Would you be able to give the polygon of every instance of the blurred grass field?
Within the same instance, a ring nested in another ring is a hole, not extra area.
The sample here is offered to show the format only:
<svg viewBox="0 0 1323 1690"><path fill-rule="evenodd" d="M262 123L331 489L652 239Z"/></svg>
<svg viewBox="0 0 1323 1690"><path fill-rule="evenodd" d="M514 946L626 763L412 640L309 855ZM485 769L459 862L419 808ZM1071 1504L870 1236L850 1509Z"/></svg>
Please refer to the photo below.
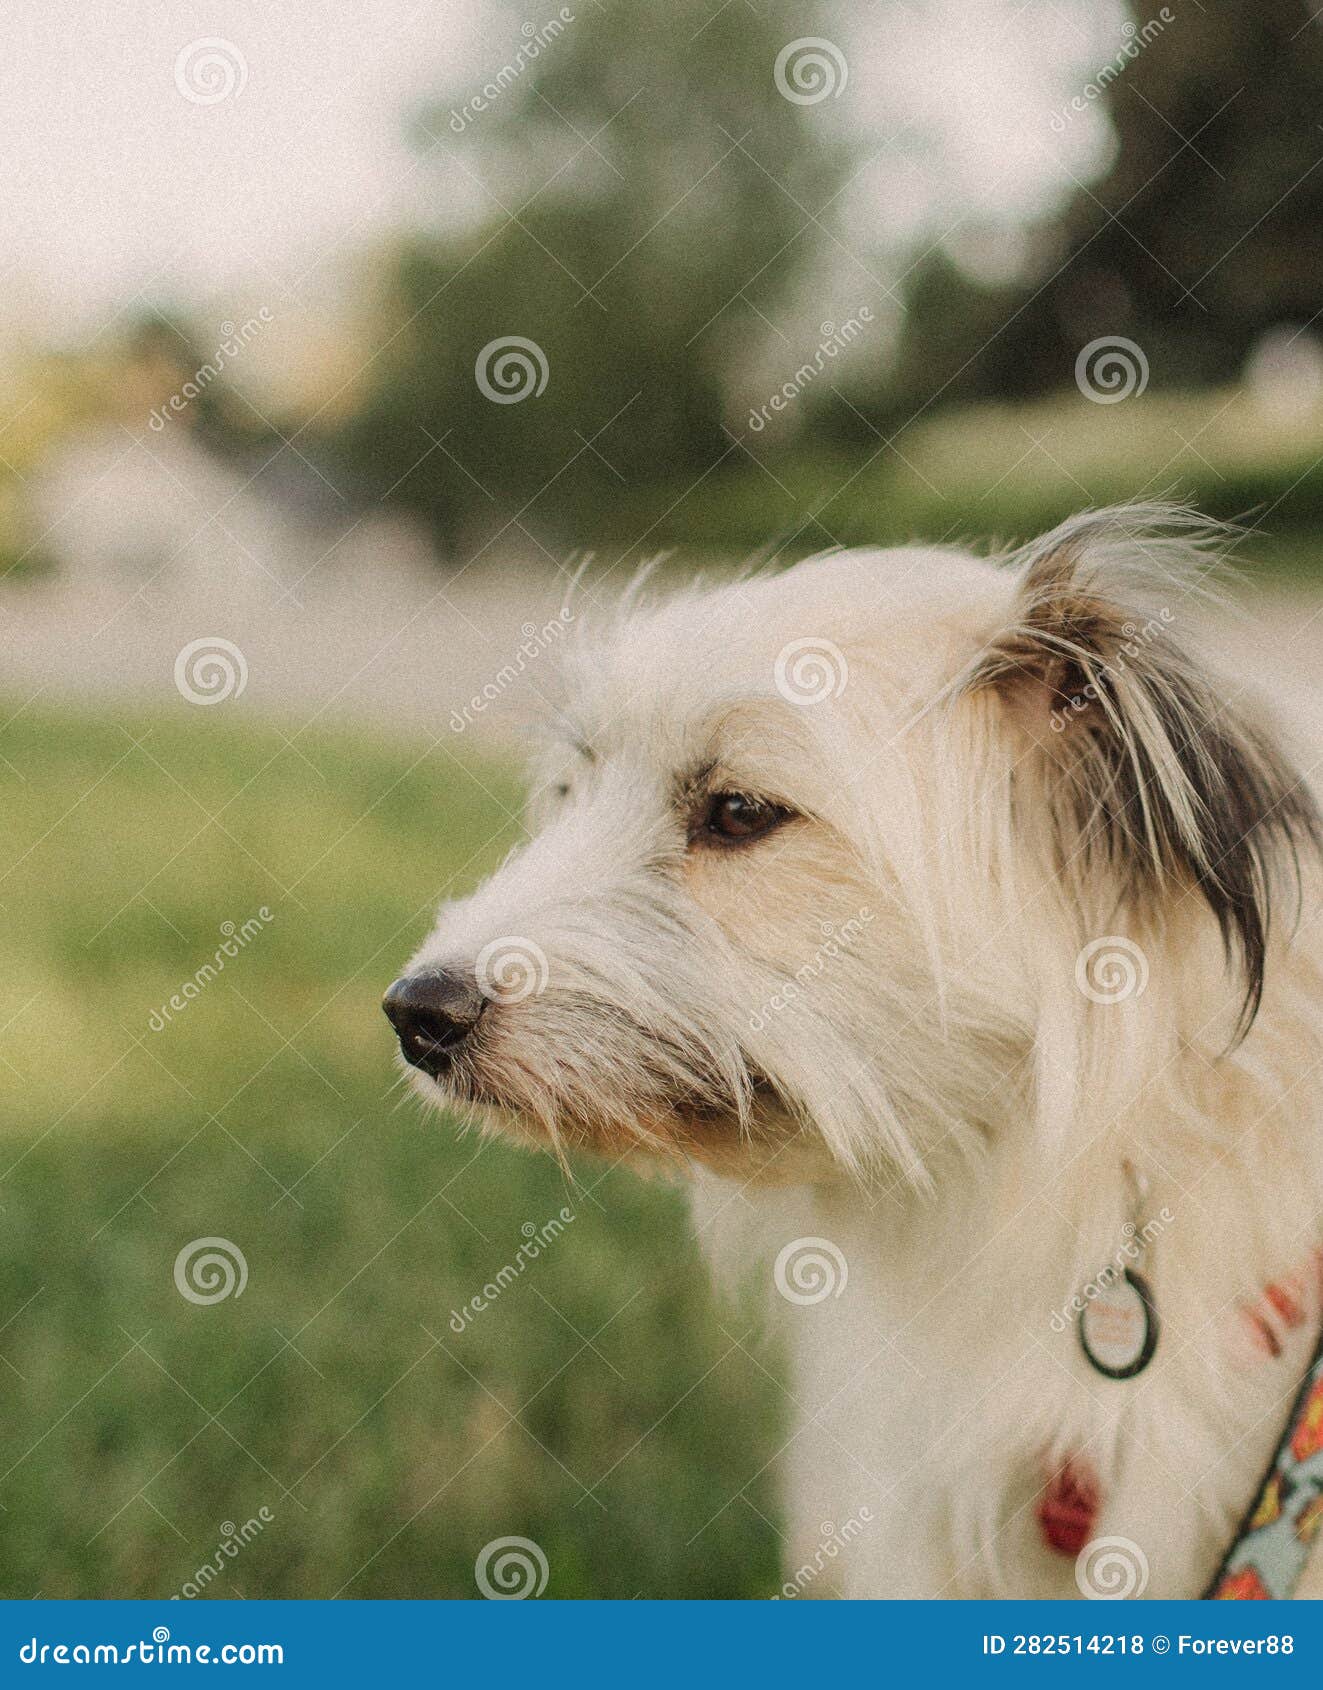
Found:
<svg viewBox="0 0 1323 1690"><path fill-rule="evenodd" d="M7 1100L0 1165L1 1564L5 1597L167 1597L191 1580L236 1523L273 1517L206 1588L219 1597L474 1597L474 1559L493 1538L528 1536L547 1554L547 1597L740 1597L770 1592L779 1558L771 1468L782 1419L774 1362L743 1315L712 1298L678 1191L584 1162L571 1185L550 1160L460 1135L398 1090L379 993L426 927L436 901L487 873L518 835L509 771L355 739L243 727L240 705L211 713L183 705L166 720L19 710L0 734L5 847L1 872L0 1082ZM243 1295L200 1306L179 1295L172 1272L181 1247L204 1236L233 1241L249 1267ZM459 1335L449 1317L516 1255L526 1222L540 1227L568 1205L575 1221ZM151 1017L262 906L271 918L159 1032Z"/></svg>

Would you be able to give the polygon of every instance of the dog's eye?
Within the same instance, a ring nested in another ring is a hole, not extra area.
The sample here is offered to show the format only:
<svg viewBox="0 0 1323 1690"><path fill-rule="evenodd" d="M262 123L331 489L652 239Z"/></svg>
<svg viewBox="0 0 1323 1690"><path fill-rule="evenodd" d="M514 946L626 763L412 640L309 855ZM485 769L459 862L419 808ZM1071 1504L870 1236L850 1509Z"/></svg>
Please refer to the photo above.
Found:
<svg viewBox="0 0 1323 1690"><path fill-rule="evenodd" d="M774 803L731 792L714 794L709 802L704 825L705 832L729 843L744 843L764 836L787 819L790 812Z"/></svg>

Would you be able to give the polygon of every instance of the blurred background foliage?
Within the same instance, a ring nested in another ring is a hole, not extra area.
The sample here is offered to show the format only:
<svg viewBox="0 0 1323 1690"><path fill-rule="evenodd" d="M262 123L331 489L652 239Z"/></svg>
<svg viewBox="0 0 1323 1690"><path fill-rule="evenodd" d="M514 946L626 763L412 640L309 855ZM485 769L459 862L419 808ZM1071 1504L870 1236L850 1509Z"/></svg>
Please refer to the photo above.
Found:
<svg viewBox="0 0 1323 1690"><path fill-rule="evenodd" d="M373 352L346 382L330 374L311 402L261 415L218 379L189 419L212 447L256 467L288 437L354 502L395 506L422 518L442 555L453 559L512 521L552 548L603 542L748 550L1032 528L1081 504L1143 491L1177 491L1221 517L1259 519L1275 533L1312 526L1323 508L1323 351L1313 329L1323 311L1323 171L1318 171L1323 35L1300 0L1136 13L1086 98L1034 117L1036 147L1104 112L1109 133L1099 169L1018 222L964 216L959 237L900 242L886 224L838 220L862 171L935 145L919 128L889 147L838 120L832 98L799 105L783 97L770 71L787 39L851 34L831 6L710 7L707 0L606 0L549 42L481 113L466 112L453 88L420 105L407 124L437 206L434 230L388 239L358 265L359 312ZM0 468L0 520L16 535L19 478L58 426L123 402L125 389L170 391L208 356L184 309L157 306L96 359L24 360L11 390L41 396ZM1120 430L1076 389L1074 361L1087 342L1122 336L1142 348L1149 373ZM538 343L550 372L544 391L519 405L492 405L473 380L481 348L513 333ZM771 422L751 429L748 417L863 303L873 323ZM479 209L448 225L445 201L458 186Z"/></svg>
<svg viewBox="0 0 1323 1690"><path fill-rule="evenodd" d="M617 0L583 31L572 28L509 91L476 134L489 159L470 167L500 180L487 221L461 242L412 243L396 258L387 315L399 334L336 444L348 466L377 497L393 485L423 433L453 433L486 492L438 453L393 487L392 497L426 512L443 532L453 514L533 505L538 517L582 540L627 490L636 509L699 478L723 453L731 368L767 319L779 315L803 268L803 204L822 205L840 183L848 159L843 146L815 144L807 109L786 103L768 71L783 43L784 10L677 4L662 21L646 0ZM542 348L553 376L536 402L503 407L490 404L473 381L474 353L515 326ZM447 135L447 111L438 105L416 120L421 139Z"/></svg>

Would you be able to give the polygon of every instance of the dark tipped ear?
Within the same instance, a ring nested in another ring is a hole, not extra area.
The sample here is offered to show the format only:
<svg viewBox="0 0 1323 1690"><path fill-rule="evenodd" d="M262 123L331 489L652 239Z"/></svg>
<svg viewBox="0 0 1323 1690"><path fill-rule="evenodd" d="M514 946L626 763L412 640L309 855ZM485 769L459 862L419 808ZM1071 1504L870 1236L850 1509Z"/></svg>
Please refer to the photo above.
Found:
<svg viewBox="0 0 1323 1690"><path fill-rule="evenodd" d="M1026 760L1030 779L1017 772L1014 801L1028 827L1047 825L1057 868L1078 888L1084 908L1096 907L1100 884L1113 885L1118 903L1147 902L1149 909L1196 889L1217 921L1229 963L1240 969L1245 986L1239 1033L1247 1032L1261 1001L1272 905L1285 880L1299 876L1300 850L1320 848L1319 814L1300 777L1263 733L1248 724L1181 644L1180 623L1190 617L1216 534L1185 512L1160 505L1089 513L1064 525L1010 560L1022 572L1014 620L981 657L970 687L996 690L1013 730L1038 744Z"/></svg>

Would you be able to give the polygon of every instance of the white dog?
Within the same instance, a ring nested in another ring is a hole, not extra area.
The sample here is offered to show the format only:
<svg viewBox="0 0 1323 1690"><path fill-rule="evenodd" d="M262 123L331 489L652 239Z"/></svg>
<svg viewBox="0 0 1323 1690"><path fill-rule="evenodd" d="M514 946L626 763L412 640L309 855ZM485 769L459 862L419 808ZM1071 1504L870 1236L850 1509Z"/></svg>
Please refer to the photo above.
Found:
<svg viewBox="0 0 1323 1690"><path fill-rule="evenodd" d="M450 906L385 1002L420 1093L547 1147L678 1162L693 1173L699 1234L724 1267L761 1273L790 1332L795 1433L782 1453L791 1593L904 1596L1198 1596L1220 1563L1276 1446L1318 1335L1323 1198L1323 958L1315 809L1299 776L1239 693L1189 655L1188 627L1210 537L1179 511L1147 507L1086 514L1000 563L945 549L848 552L651 603L639 592L571 660L556 749L537 784L535 834L477 894Z"/></svg>

